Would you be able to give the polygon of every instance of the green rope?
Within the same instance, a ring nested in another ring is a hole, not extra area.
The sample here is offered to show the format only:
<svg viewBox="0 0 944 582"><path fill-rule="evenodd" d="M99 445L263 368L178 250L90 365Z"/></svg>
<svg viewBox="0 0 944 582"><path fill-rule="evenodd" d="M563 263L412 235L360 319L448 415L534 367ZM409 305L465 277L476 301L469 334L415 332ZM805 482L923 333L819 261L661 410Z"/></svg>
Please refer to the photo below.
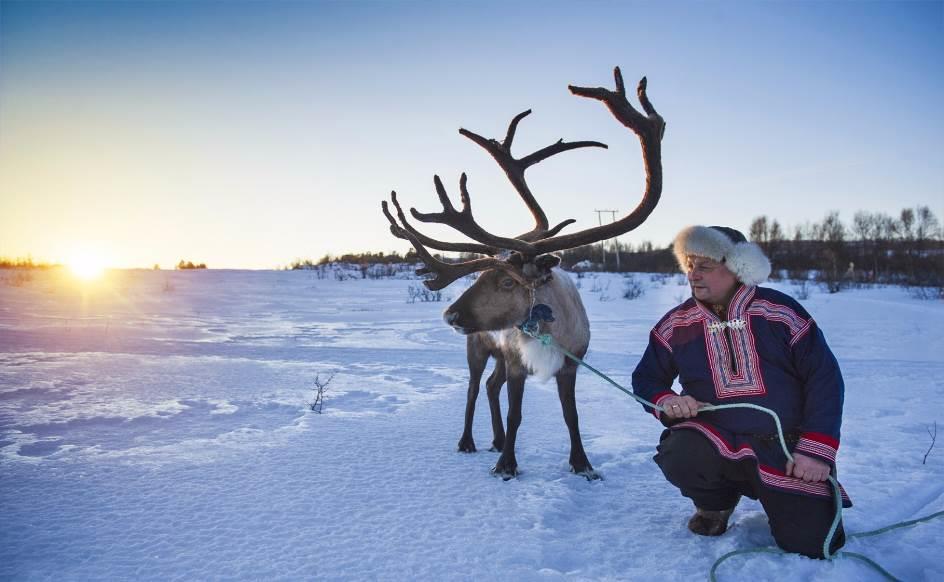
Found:
<svg viewBox="0 0 944 582"><path fill-rule="evenodd" d="M851 538L859 538L875 536L892 530L917 524L918 523L929 521L939 517L944 516L944 511L941 511L916 519L890 525L876 530L851 534L846 537Z"/></svg>
<svg viewBox="0 0 944 582"><path fill-rule="evenodd" d="M832 475L827 478L832 486L836 512L830 529L823 543L823 555L828 561L837 556L855 559L867 563L888 580L899 581L894 576L868 557L852 552L845 551L834 554L830 552L830 547L842 517L842 504L841 491L838 483ZM619 384L572 353L555 342L549 334L539 334L534 330L527 327L521 327L524 333L537 340L543 345L555 348L577 363L587 368L604 380L645 406L664 413L665 408L642 398ZM774 420L781 446L788 460L794 463L794 458L788 449L779 417L773 410L750 403L734 403L736 404L706 405L698 411L714 411L735 408L749 408L769 414ZM944 516L944 510L933 514L912 520L898 523L877 530L847 535L847 539L873 536L889 531L927 521ZM734 556L752 553L773 553L784 554L784 551L776 548L757 548L728 552L713 564L708 577L712 582L716 581L716 571L721 563Z"/></svg>
<svg viewBox="0 0 944 582"><path fill-rule="evenodd" d="M717 578L716 573L721 564L731 558L736 556L754 553L761 553L784 554L789 553L777 548L773 548L765 547L732 551L722 556L713 564L709 573L709 578L710 582L717 582ZM861 561L872 567L874 569L886 579L892 582L902 582L870 558L854 552L843 551L837 553L835 557L845 558L849 558Z"/></svg>

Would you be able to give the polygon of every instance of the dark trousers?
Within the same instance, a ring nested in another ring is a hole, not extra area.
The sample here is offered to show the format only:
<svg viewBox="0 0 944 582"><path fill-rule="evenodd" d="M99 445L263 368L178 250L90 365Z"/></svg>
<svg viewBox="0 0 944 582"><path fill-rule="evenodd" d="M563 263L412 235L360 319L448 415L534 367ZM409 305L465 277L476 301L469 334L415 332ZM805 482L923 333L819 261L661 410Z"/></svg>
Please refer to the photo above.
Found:
<svg viewBox="0 0 944 582"><path fill-rule="evenodd" d="M670 482L681 490L682 495L693 500L696 507L707 510L724 510L734 508L742 494L759 500L766 512L774 539L781 549L815 558L824 558L822 547L835 515L835 504L831 498L819 498L781 492L763 486L753 462L748 460L734 461L723 458L706 438L697 431L682 429L663 433L654 459ZM841 522L829 550L834 552L844 545L845 536Z"/></svg>

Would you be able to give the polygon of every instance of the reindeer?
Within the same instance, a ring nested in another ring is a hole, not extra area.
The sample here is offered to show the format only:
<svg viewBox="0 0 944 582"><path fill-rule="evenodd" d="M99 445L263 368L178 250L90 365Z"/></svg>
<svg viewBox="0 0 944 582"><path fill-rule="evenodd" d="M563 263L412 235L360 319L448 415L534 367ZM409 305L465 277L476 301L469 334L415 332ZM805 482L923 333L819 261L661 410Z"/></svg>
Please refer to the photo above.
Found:
<svg viewBox="0 0 944 582"><path fill-rule="evenodd" d="M493 450L502 452L491 472L507 480L519 474L514 448L520 421L525 380L530 374L546 380L554 375L571 445L569 460L571 471L591 479L598 478L583 449L575 400L576 363L563 357L560 351L533 338L524 329L550 335L557 344L583 359L589 345L590 333L587 315L575 285L567 274L556 268L561 259L549 253L599 242L629 232L642 224L656 207L662 191L661 142L666 124L647 98L645 76L638 84L637 93L645 115L629 104L619 67L614 70L616 89L568 86L573 94L602 101L617 120L635 133L641 142L647 185L641 201L633 211L615 222L564 235L558 233L576 220L570 218L550 228L546 215L531 192L524 176L525 170L551 156L577 148L608 146L595 141L557 142L522 158L514 158L510 151L518 124L531 110L513 117L503 141L488 139L462 128L459 132L486 150L497 162L531 212L536 224L530 231L510 239L487 232L473 218L466 174L460 176L461 211L454 208L438 175L433 178L443 211L438 213L421 213L411 207L412 217L421 222L446 224L476 242L442 242L420 233L407 219L393 191L390 196L398 218L392 216L386 201L381 204L393 235L410 242L425 265L416 274L434 276L423 282L431 290L440 290L466 274L483 273L444 313L445 322L467 337L467 354L470 373L464 431L459 443L459 451L475 452L471 429L480 380L490 356L496 360L495 370L486 382L493 428ZM437 260L427 249L484 255L479 258L453 263ZM503 431L498 395L504 381L508 384L507 434Z"/></svg>

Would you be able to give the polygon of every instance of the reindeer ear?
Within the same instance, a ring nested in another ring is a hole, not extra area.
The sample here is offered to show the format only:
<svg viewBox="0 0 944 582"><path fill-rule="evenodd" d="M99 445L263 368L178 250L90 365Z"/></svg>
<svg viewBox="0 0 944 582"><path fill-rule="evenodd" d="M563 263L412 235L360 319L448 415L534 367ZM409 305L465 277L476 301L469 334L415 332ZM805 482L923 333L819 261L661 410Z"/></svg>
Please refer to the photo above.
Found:
<svg viewBox="0 0 944 582"><path fill-rule="evenodd" d="M520 269L524 266L525 262L523 257L519 252L513 252L507 257L506 262Z"/></svg>
<svg viewBox="0 0 944 582"><path fill-rule="evenodd" d="M559 265L561 261L560 257L550 254L546 254L538 257L534 260L534 264L543 272L546 272Z"/></svg>

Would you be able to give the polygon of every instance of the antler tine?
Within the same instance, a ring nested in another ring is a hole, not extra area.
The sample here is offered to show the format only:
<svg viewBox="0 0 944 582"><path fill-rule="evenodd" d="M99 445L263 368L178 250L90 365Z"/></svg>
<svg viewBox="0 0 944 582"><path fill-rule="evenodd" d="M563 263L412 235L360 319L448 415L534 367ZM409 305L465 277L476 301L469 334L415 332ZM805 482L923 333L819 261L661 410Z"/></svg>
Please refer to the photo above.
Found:
<svg viewBox="0 0 944 582"><path fill-rule="evenodd" d="M614 68L614 79L616 86L617 90L617 94L625 98L626 96L624 81L619 67L618 66ZM645 77L643 77L642 83L645 83Z"/></svg>
<svg viewBox="0 0 944 582"><path fill-rule="evenodd" d="M464 172L460 178L460 185L462 205L462 211L456 211L449 200L443 184L438 176L434 176L434 183L443 206L443 212L437 213L421 213L412 208L410 210L413 217L422 222L446 224L479 243L500 249L517 251L527 256L534 256L534 249L530 243L520 240L496 236L488 232L475 221L471 211L470 198L466 185L467 177Z"/></svg>
<svg viewBox="0 0 944 582"><path fill-rule="evenodd" d="M552 237L565 227L571 224L576 222L576 219L568 219L563 221L554 227L546 231L541 237L541 239ZM530 239L523 239L529 241L530 243Z"/></svg>
<svg viewBox="0 0 944 582"><path fill-rule="evenodd" d="M532 113L532 109L529 109L515 116L509 124L505 139L501 144L505 150L510 152L511 147L516 131L518 125L521 120Z"/></svg>
<svg viewBox="0 0 944 582"><path fill-rule="evenodd" d="M424 286L433 291L441 290L460 278L469 274L495 268L511 271L512 267L508 263L493 257L482 258L456 263L446 263L433 258L427 253L427 257L423 259L427 266L416 271L417 275L435 274L435 278L423 280ZM416 252L420 253L418 247Z"/></svg>
<svg viewBox="0 0 944 582"><path fill-rule="evenodd" d="M525 169L546 159L556 154L574 149L586 147L599 147L604 149L608 149L608 145L600 142L592 141L564 142L562 138L555 143L520 159L518 161Z"/></svg>
<svg viewBox="0 0 944 582"><path fill-rule="evenodd" d="M502 169L534 217L535 227L530 231L514 238L530 242L552 236L569 224L574 223L572 219L561 223L549 230L549 225L546 215L532 193L524 176L525 170L549 157L569 150L587 147L597 147L608 148L606 144L593 141L566 142L562 139L551 145L519 159L515 159L511 153L511 147L518 124L522 119L531 113L530 109L515 116L510 122L504 142L489 139L463 128L459 130L460 134L471 140L487 151L495 160Z"/></svg>
<svg viewBox="0 0 944 582"><path fill-rule="evenodd" d="M426 266L415 271L417 275L435 274L432 279L426 279L422 282L429 289L435 291L446 287L456 280L466 275L492 268L502 268L503 261L493 257L475 259L457 263L446 263L435 258L416 240L411 240L417 253Z"/></svg>
<svg viewBox="0 0 944 582"><path fill-rule="evenodd" d="M647 90L647 78L644 76L640 81L637 88L637 96L647 115L652 116L659 116L648 98L646 90ZM664 130L664 123L663 121L663 132ZM617 73L619 70L617 66Z"/></svg>
<svg viewBox="0 0 944 582"><path fill-rule="evenodd" d="M662 189L661 143L665 127L664 119L657 113L646 95L646 77L640 81L637 91L646 116L639 112L628 102L620 70L617 66L614 70L616 92L600 87L594 88L569 86L570 91L576 95L596 99L603 102L617 120L630 129L638 136L642 147L646 178L646 189L641 201L633 211L618 221L605 225L589 228L575 233L539 240L533 244L539 254L564 249L573 248L611 238L635 229L644 222L655 208L660 198Z"/></svg>
<svg viewBox="0 0 944 582"><path fill-rule="evenodd" d="M493 256L499 253L500 249L479 244L471 243L454 243L440 241L427 236L415 229L408 221L397 199L396 191L391 191L391 199L396 209L399 225L390 213L386 201L382 201L382 209L391 225L391 234L405 240L412 240L402 231L406 230L416 238L423 246L439 250L483 254Z"/></svg>
<svg viewBox="0 0 944 582"><path fill-rule="evenodd" d="M382 201L382 208L391 224L391 231L395 236L408 240L413 246L425 266L415 271L417 275L435 274L434 278L423 280L424 285L429 289L435 291L446 287L459 278L471 273L494 268L509 269L509 265L500 259L491 257L475 259L457 263L448 263L438 260L430 254L418 237L408 230L398 225L389 211L386 201Z"/></svg>

